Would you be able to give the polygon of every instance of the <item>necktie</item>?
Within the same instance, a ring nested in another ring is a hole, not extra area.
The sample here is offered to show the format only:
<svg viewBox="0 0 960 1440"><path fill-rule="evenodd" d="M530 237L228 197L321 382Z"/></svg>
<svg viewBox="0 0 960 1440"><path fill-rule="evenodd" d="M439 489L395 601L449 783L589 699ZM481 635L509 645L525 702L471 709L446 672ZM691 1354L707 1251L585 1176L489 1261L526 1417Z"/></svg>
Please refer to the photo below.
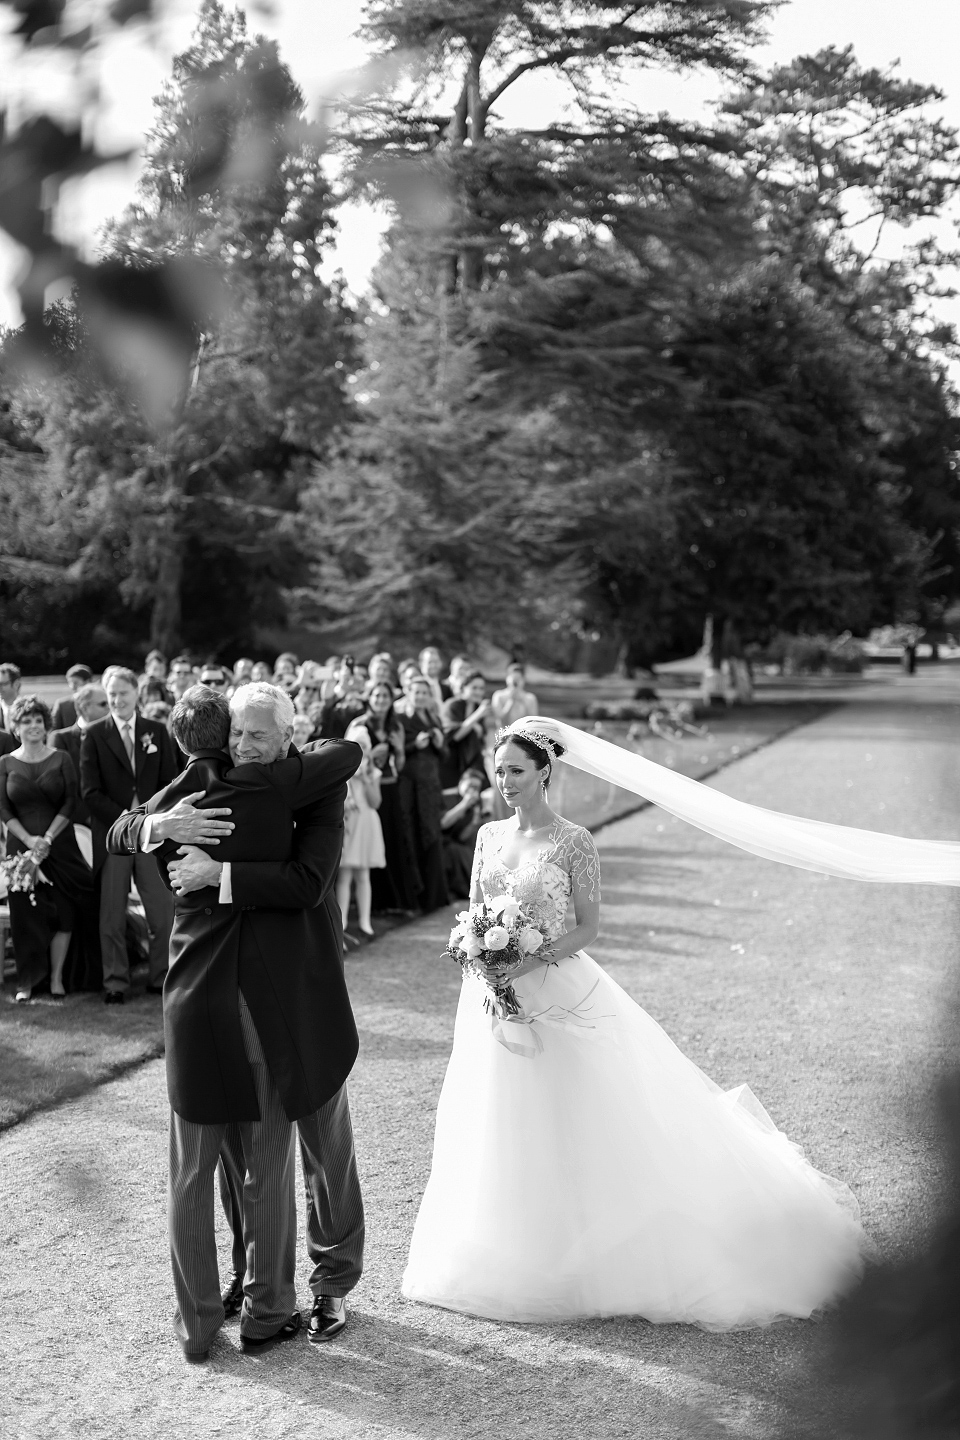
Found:
<svg viewBox="0 0 960 1440"><path fill-rule="evenodd" d="M131 770L135 771L134 756L134 746L131 726L131 722L125 722L122 727L122 732L123 740Z"/></svg>

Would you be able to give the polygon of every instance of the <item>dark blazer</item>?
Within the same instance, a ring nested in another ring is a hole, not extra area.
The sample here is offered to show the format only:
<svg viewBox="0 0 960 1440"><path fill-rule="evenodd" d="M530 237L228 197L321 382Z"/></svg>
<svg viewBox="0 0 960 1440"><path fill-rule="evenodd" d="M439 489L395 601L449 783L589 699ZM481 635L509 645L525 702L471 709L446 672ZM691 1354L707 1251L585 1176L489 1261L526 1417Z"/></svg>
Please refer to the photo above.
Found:
<svg viewBox="0 0 960 1440"><path fill-rule="evenodd" d="M52 708L52 728L56 731L74 726L77 720L75 703L72 697L64 697L56 702Z"/></svg>
<svg viewBox="0 0 960 1440"><path fill-rule="evenodd" d="M10 753L19 747L19 742L18 738L15 734L0 727L0 755Z"/></svg>
<svg viewBox="0 0 960 1440"><path fill-rule="evenodd" d="M106 856L106 838L109 828L131 805L135 786L139 803L144 804L172 781L177 773L172 741L164 725L136 714L134 740L135 779L116 725L111 715L89 725L82 736L80 756L81 793L90 810L93 846L94 871L101 869Z"/></svg>
<svg viewBox="0 0 960 1440"><path fill-rule="evenodd" d="M80 771L80 762L82 731L78 724L72 723L65 728L52 730L47 737L48 744L67 753L70 757L79 777ZM93 821L86 801L80 796L71 818L71 822L90 826Z"/></svg>
<svg viewBox="0 0 960 1440"><path fill-rule="evenodd" d="M332 891L341 852L346 781L359 767L363 751L351 742L333 740L269 766L234 766L221 751L192 755L184 774L146 806L125 815L110 830L110 852L129 853L137 847L145 814L169 808L183 795L203 788L205 806L230 805L236 830L210 851L217 859L231 862L233 905L221 905L213 887L177 898L168 977L163 992L168 1089L172 1109L193 1123L254 1120L260 1116L240 1030L238 990L247 1001L287 1116L293 1120L314 1112L340 1089L356 1059L359 1043L343 974L340 914ZM178 847L172 842L156 853L166 882L166 860Z"/></svg>

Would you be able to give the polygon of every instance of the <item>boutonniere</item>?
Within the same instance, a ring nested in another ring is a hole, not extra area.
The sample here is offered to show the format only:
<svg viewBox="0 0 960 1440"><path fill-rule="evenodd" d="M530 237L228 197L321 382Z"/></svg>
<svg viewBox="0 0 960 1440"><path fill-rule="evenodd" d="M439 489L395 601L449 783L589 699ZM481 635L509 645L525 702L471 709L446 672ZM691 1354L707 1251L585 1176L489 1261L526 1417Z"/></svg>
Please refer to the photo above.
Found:
<svg viewBox="0 0 960 1440"><path fill-rule="evenodd" d="M141 745L145 754L149 755L158 753L158 748L155 744L151 735L147 731L141 735Z"/></svg>

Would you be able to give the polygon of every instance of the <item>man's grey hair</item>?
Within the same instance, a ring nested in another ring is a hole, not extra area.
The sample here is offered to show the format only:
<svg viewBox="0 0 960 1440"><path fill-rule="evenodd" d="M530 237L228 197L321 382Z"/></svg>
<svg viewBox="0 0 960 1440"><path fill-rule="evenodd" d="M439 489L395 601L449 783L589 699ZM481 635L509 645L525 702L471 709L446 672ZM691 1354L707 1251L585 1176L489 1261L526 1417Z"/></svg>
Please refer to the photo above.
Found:
<svg viewBox="0 0 960 1440"><path fill-rule="evenodd" d="M92 703L106 703L105 693L101 685L89 682L76 691L73 698L75 707L81 718L87 719L87 707Z"/></svg>
<svg viewBox="0 0 960 1440"><path fill-rule="evenodd" d="M295 710L293 702L284 690L267 682L252 682L244 685L234 692L230 699L230 712L237 713L250 704L272 708L277 727L281 732L293 727Z"/></svg>

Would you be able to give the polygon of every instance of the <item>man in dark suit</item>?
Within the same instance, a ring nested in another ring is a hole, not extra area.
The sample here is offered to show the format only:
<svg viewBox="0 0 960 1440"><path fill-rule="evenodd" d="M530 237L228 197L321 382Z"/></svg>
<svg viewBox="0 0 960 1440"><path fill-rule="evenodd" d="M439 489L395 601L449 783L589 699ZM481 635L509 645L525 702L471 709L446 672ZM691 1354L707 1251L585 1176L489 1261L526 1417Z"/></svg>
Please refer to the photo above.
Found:
<svg viewBox="0 0 960 1440"><path fill-rule="evenodd" d="M76 709L76 719L62 728L55 728L47 735L48 744L69 754L79 777L82 736L86 727L108 716L109 708L105 693L100 686L91 683L83 686L75 692L72 703ZM93 822L87 803L81 796L78 800L72 816L72 823L90 828Z"/></svg>
<svg viewBox="0 0 960 1440"><path fill-rule="evenodd" d="M235 697L238 767L216 745L216 713L228 714L223 698L199 687L186 693L171 719L175 735L191 756L183 776L143 810L122 817L108 837L111 848L127 852L161 843L160 859L169 859L171 838L217 845L215 860L206 849L172 847L178 899L164 1007L168 1084L171 1102L171 1246L179 1310L178 1333L188 1359L202 1359L223 1319L209 1198L218 1154L226 1141L240 1174L246 1257L240 1344L248 1351L291 1338L300 1330L300 1312L293 1312L296 1229L290 1120L297 1120L317 1192L311 1199L322 1224L340 1226L325 1255L327 1290L313 1310L335 1312L331 1320L311 1325L318 1339L343 1327L343 1295L360 1276L363 1219L344 1084L359 1044L342 973L340 917L332 892L340 851L346 782L361 760L360 747L339 741L319 746L313 754L288 753L293 704L275 687L256 684ZM241 762L282 753L287 757L269 766ZM231 823L206 818L231 813Z"/></svg>
<svg viewBox="0 0 960 1440"><path fill-rule="evenodd" d="M9 712L20 691L21 685L21 672L18 666L11 662L0 663L0 730L12 735ZM12 748L17 748L19 741L18 739Z"/></svg>
<svg viewBox="0 0 960 1440"><path fill-rule="evenodd" d="M150 934L148 989L159 994L167 969L173 905L154 863L146 855L107 854L106 837L108 830L124 811L145 802L171 782L177 772L171 740L163 724L145 719L137 712L137 677L131 670L112 666L104 674L104 689L111 714L85 728L80 749L81 792L92 817L93 869L101 877L100 926L105 998L106 1003L122 1004L131 982L126 943L126 912L131 879L135 876Z"/></svg>
<svg viewBox="0 0 960 1440"><path fill-rule="evenodd" d="M76 696L80 689L90 684L93 678L93 673L89 667L83 664L76 664L67 669L66 679L72 693L70 697L59 699L52 708L52 730L61 730L73 726L77 719Z"/></svg>

